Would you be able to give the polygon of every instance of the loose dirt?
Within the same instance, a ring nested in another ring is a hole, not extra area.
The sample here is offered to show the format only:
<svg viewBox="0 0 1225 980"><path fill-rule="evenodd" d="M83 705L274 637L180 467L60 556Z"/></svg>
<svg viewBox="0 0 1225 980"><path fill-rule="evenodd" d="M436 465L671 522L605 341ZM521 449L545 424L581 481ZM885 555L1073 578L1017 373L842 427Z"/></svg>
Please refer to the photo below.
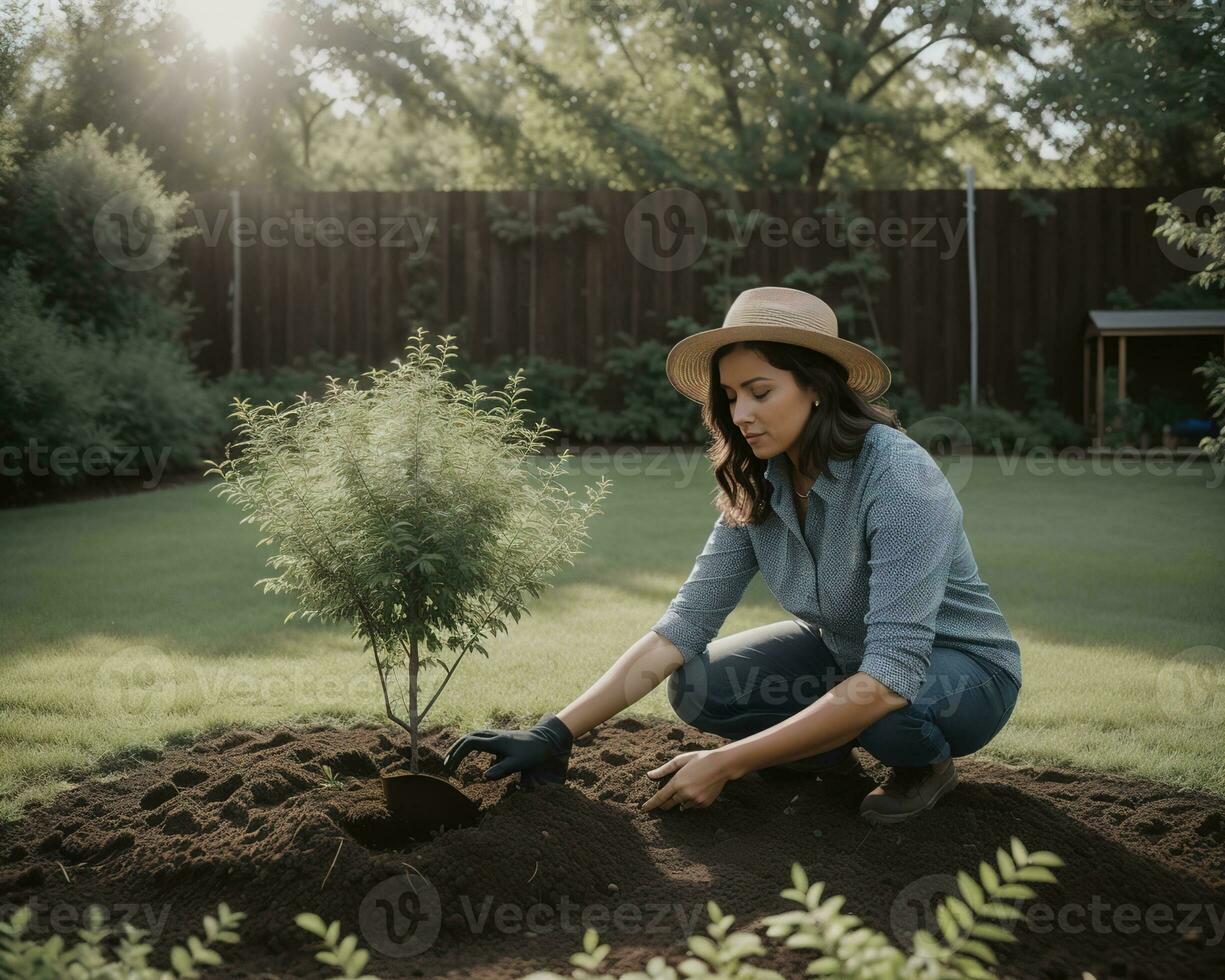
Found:
<svg viewBox="0 0 1225 980"><path fill-rule="evenodd" d="M300 911L312 911L356 934L373 955L367 970L382 977L517 978L541 968L568 974L588 924L613 948L605 968L616 974L643 967L652 954L680 962L686 933L704 930L710 898L750 930L762 917L794 907L780 895L797 860L853 913L907 949L914 928L938 929L929 909L962 868L973 874L1016 834L1031 850L1053 850L1065 860L1056 885L1040 884L1012 944L996 944L1000 976L1023 978L1197 978L1225 976L1225 799L1097 774L958 759L961 783L933 809L893 828L871 827L856 810L872 779L753 774L728 784L710 809L643 813L638 807L660 787L645 773L683 751L716 747L722 740L668 723L625 717L606 723L577 741L567 785L520 789L517 775L489 783L480 777L494 758L473 753L455 775L482 810L479 824L411 842L383 807L378 771L401 766L408 738L393 726L292 726L213 733L105 781L89 778L0 829L0 915L32 902L36 935L60 931L71 942L88 904L102 904L113 924L125 920L152 931L158 965L222 900L245 914L240 945L220 948L227 962L207 977L317 977L334 975L312 958L319 946L291 920ZM445 726L423 736L422 770L440 775L442 754L462 732ZM793 951L754 961L799 978L809 957ZM320 785L323 764L344 777L340 789ZM883 778L887 770L856 748L870 778ZM498 725L517 728L525 719L500 719Z"/></svg>

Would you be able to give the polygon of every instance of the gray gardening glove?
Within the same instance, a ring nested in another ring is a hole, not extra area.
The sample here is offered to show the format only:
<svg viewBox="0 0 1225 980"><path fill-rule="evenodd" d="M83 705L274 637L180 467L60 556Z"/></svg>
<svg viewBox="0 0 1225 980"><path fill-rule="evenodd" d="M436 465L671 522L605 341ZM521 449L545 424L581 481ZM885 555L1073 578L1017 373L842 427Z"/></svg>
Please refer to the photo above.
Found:
<svg viewBox="0 0 1225 980"><path fill-rule="evenodd" d="M451 776L465 756L474 751L489 752L499 758L483 775L486 780L497 779L515 772L520 772L520 785L531 786L547 783L564 783L574 738L572 734L554 713L544 714L534 728L526 730L478 730L464 735L451 746L443 760L444 771Z"/></svg>

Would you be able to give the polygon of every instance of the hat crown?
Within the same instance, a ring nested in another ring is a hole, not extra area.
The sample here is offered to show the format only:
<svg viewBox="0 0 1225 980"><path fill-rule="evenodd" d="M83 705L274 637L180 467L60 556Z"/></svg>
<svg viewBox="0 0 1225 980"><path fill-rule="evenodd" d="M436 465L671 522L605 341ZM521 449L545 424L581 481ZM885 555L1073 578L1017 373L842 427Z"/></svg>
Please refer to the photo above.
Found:
<svg viewBox="0 0 1225 980"><path fill-rule="evenodd" d="M807 329L831 337L838 337L837 318L831 307L819 298L807 292L785 287L766 286L748 289L739 294L728 310L722 326L727 327L751 325Z"/></svg>
<svg viewBox="0 0 1225 980"><path fill-rule="evenodd" d="M766 341L810 348L840 363L846 371L847 384L871 402L889 388L891 373L885 362L870 349L838 336L836 315L828 305L811 293L780 286L762 286L742 291L730 306L721 327L704 330L681 339L670 349L665 367L670 382L684 396L703 405L708 401L712 358L721 349L735 342Z"/></svg>

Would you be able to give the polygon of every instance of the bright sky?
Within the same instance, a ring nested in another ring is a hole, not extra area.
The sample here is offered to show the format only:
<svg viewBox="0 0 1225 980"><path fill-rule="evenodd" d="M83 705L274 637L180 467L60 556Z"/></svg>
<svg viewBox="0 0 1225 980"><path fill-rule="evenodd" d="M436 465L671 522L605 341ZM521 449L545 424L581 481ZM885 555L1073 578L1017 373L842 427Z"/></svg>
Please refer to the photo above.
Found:
<svg viewBox="0 0 1225 980"><path fill-rule="evenodd" d="M201 36L209 47L224 49L231 48L240 43L248 36L266 7L266 0L175 0L175 6Z"/></svg>

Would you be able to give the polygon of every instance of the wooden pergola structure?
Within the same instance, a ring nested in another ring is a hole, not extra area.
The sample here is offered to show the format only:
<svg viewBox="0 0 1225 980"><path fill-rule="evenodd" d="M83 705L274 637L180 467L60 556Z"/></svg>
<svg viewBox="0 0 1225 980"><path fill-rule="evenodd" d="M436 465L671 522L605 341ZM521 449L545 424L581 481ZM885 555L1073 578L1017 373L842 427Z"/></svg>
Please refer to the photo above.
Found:
<svg viewBox="0 0 1225 980"><path fill-rule="evenodd" d="M1105 430L1105 341L1107 337L1118 338L1118 399L1126 398L1127 337L1156 336L1166 337L1204 335L1218 335L1225 339L1225 310L1090 310L1084 340L1083 415L1086 427L1090 419L1090 378L1094 344L1096 348L1095 416L1096 426L1095 448L1103 446Z"/></svg>

